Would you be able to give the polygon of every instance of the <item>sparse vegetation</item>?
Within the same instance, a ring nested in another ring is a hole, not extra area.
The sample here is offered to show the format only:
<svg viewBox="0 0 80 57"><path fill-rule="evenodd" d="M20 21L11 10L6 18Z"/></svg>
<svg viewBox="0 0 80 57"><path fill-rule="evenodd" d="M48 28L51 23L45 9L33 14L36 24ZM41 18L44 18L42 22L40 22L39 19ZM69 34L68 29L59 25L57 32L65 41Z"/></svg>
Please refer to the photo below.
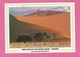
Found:
<svg viewBox="0 0 80 57"><path fill-rule="evenodd" d="M25 42L23 43L28 42L32 42L30 41L35 42L43 42L52 40L56 37L55 34L54 34L51 32L38 32L34 34L32 38L30 35L22 35L18 36L17 41L18 42Z"/></svg>
<svg viewBox="0 0 80 57"><path fill-rule="evenodd" d="M20 35L19 37L18 35L17 42L25 42L23 43L28 42L32 41L32 37L28 35Z"/></svg>
<svg viewBox="0 0 80 57"><path fill-rule="evenodd" d="M55 34L54 34L51 32L37 32L33 37L34 41L49 41L55 38L56 37Z"/></svg>

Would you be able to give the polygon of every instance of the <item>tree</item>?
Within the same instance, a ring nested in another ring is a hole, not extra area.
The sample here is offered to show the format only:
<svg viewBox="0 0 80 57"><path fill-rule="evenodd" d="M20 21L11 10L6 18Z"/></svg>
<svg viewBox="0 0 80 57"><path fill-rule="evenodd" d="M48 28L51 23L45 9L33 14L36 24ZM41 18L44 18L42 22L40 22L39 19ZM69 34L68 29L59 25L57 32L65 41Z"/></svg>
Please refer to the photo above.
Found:
<svg viewBox="0 0 80 57"><path fill-rule="evenodd" d="M50 32L45 32L47 31L43 32L37 32L33 37L34 41L49 41L55 38L56 37L54 33Z"/></svg>
<svg viewBox="0 0 80 57"><path fill-rule="evenodd" d="M42 41L42 37L43 38L41 33L39 32L37 33L33 36L34 39L32 40L37 41Z"/></svg>
<svg viewBox="0 0 80 57"><path fill-rule="evenodd" d="M16 41L19 42L25 42L23 43L28 42L32 41L32 37L28 35L22 35L18 36L18 37Z"/></svg>
<svg viewBox="0 0 80 57"><path fill-rule="evenodd" d="M55 33L49 32L44 32L44 37L45 35L44 42L45 40L48 41L55 39L56 37Z"/></svg>

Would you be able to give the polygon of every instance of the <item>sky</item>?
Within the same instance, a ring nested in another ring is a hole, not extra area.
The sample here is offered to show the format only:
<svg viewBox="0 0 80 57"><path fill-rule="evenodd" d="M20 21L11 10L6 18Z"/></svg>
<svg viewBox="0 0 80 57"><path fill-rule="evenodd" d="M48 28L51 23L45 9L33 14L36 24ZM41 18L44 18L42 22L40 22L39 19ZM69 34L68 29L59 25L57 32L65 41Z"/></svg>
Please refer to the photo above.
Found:
<svg viewBox="0 0 80 57"><path fill-rule="evenodd" d="M9 14L16 16L21 16L28 15L37 11L37 10L44 11L60 11L69 12L70 11L70 7L68 6L55 6L53 7L10 7L9 10Z"/></svg>

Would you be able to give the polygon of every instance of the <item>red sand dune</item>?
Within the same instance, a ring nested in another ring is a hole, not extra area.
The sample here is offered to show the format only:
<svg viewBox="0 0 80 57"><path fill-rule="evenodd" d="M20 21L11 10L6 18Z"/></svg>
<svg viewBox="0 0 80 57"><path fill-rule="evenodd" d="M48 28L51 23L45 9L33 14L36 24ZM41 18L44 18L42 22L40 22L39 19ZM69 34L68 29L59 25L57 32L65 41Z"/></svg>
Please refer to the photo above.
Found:
<svg viewBox="0 0 80 57"><path fill-rule="evenodd" d="M64 12L66 13L57 14L57 15L43 16L16 16L17 20L21 20L20 21L33 24L45 27L50 29L53 30L57 31L63 35L63 37L70 38L70 13L68 12Z"/></svg>

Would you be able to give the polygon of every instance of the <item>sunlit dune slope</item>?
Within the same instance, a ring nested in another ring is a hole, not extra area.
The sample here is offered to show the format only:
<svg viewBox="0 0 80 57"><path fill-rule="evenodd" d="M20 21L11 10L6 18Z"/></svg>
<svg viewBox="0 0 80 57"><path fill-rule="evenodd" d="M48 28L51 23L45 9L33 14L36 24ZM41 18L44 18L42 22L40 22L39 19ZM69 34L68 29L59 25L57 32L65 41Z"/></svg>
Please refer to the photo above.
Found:
<svg viewBox="0 0 80 57"><path fill-rule="evenodd" d="M50 29L53 30L57 31L63 35L63 37L70 38L70 13L68 12L64 12L66 13L57 14L57 15L43 16L16 16L17 20L28 23L42 26Z"/></svg>

